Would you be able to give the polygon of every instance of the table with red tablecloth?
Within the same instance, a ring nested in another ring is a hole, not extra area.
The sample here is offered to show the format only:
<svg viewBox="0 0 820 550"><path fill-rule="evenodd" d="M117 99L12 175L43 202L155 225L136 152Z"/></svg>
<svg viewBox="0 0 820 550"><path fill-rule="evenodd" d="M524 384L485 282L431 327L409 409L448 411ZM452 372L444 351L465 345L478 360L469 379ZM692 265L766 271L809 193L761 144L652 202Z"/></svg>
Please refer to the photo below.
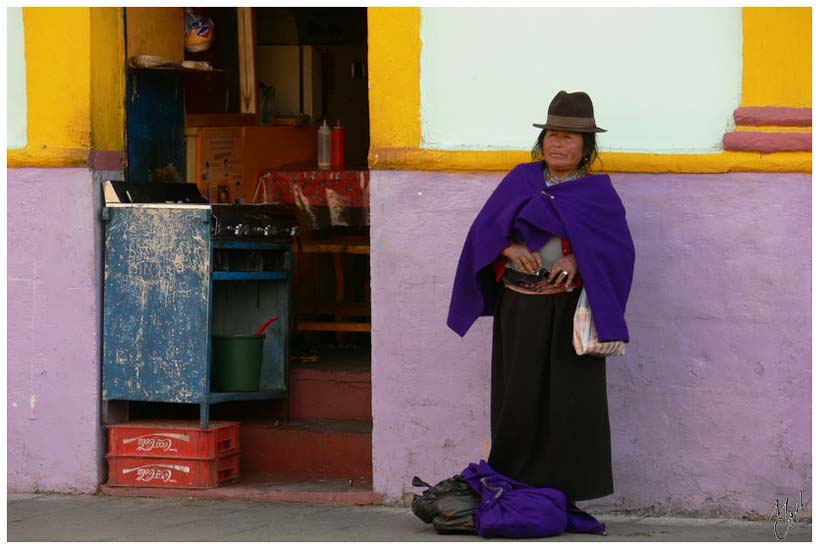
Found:
<svg viewBox="0 0 820 550"><path fill-rule="evenodd" d="M335 283L335 302L315 302L318 264L301 260L296 263L300 266L294 279L302 284L315 299L298 300L294 307L295 329L299 331L370 332L369 277L361 281L365 300L351 302L345 290L345 279L351 276L352 258L370 254L369 237L368 233L355 235L340 233L342 227L364 228L370 225L369 186L369 171L365 169L324 170L299 168L295 169L268 169L260 172L253 202L295 205L299 216L300 233L306 238L299 243L298 254L332 254ZM315 238L311 231L329 229L332 236ZM323 314L333 314L334 321L316 319Z"/></svg>
<svg viewBox="0 0 820 550"><path fill-rule="evenodd" d="M363 227L369 225L369 171L364 169L325 170L310 169L268 169L260 172L253 203L278 203L295 205L299 211L300 223L303 229L318 229L335 226Z"/></svg>

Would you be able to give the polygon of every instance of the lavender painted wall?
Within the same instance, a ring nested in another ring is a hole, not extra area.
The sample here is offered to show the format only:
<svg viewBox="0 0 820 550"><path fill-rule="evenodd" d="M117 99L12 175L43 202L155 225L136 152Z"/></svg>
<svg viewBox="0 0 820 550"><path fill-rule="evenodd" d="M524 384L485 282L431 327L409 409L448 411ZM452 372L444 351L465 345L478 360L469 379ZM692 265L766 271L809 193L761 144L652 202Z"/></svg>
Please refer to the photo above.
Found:
<svg viewBox="0 0 820 550"><path fill-rule="evenodd" d="M704 515L753 513L769 515L775 498L811 496L811 285L811 175L750 173L709 175L617 174L612 178L625 204L637 251L636 270L627 316L632 339L625 356L607 359L615 494L585 503L589 509L648 509ZM489 443L489 387L491 318L480 318L463 340L445 326L451 287L464 236L478 210L503 174L459 174L378 171L371 174L372 231L373 401L374 489L396 502L409 490L413 474L434 482L454 474L470 462L486 457Z"/></svg>
<svg viewBox="0 0 820 550"><path fill-rule="evenodd" d="M7 171L8 191L8 309L7 392L8 492L50 491L65 492L95 492L103 474L103 445L99 411L99 358L101 342L100 310L100 283L101 247L98 190L92 183L92 173L86 168L57 168L53 169L11 169Z"/></svg>

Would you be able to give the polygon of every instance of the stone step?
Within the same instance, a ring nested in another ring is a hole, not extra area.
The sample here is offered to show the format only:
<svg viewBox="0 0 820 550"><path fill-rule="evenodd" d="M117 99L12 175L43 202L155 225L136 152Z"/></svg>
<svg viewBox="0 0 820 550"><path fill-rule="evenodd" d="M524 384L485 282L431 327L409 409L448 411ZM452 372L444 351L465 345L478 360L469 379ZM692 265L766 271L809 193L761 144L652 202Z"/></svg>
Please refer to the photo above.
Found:
<svg viewBox="0 0 820 550"><path fill-rule="evenodd" d="M372 479L372 422L368 420L292 420L286 423L241 423L240 428L240 476L273 475L355 479L359 478Z"/></svg>
<svg viewBox="0 0 820 550"><path fill-rule="evenodd" d="M369 368L347 368L337 363L330 368L317 364L295 367L291 365L289 400L289 414L291 419L326 419L370 421L372 417L371 400L371 377Z"/></svg>

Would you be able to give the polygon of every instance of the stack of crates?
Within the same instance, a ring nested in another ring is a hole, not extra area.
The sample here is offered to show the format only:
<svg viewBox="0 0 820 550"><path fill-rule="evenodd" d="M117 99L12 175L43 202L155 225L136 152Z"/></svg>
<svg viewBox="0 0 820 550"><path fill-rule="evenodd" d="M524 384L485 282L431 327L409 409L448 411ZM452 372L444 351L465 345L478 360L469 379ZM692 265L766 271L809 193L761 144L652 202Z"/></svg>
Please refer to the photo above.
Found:
<svg viewBox="0 0 820 550"><path fill-rule="evenodd" d="M237 482L239 478L239 422L212 421L207 429L201 429L197 421L135 421L109 426L109 451L106 455L109 467L109 486L182 488L189 489L205 489L228 483Z"/></svg>

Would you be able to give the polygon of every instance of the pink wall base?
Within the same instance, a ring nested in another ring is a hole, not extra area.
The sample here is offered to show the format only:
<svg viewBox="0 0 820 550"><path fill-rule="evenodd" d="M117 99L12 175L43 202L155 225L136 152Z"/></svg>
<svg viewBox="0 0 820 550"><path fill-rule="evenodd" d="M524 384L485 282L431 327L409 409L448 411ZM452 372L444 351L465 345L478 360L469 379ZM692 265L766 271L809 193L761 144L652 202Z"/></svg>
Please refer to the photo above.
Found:
<svg viewBox="0 0 820 550"><path fill-rule="evenodd" d="M8 169L8 303L7 424L8 492L52 491L61 492L95 492L101 480L103 445L99 411L99 355L101 343L100 308L101 295L99 221L91 172L87 168Z"/></svg>
<svg viewBox="0 0 820 550"><path fill-rule="evenodd" d="M625 356L607 359L615 494L587 503L595 508L637 509L705 515L770 514L775 498L795 500L802 488L809 499L811 486L811 176L798 174L743 174L714 175L618 174L612 179L624 202L637 251L636 270L627 315L632 340ZM410 491L414 474L432 483L459 472L470 462L485 458L489 444L489 386L491 318L480 318L463 340L445 326L452 282L464 237L474 217L503 174L455 174L377 170L371 178L371 262L373 337L373 433L374 489L395 503Z"/></svg>
<svg viewBox="0 0 820 550"><path fill-rule="evenodd" d="M792 174L654 175L621 173L612 178L625 203L637 251L636 274L627 314L632 339L626 356L607 360L615 494L589 503L586 508L638 509L711 515L769 514L775 498L811 497L811 435L810 288L811 175ZM491 318L481 318L463 340L445 326L454 272L467 228L502 174L458 174L380 171L372 173L371 214L372 339L373 489L395 503L410 491L413 474L435 482L486 456L489 444L489 361ZM99 412L101 226L98 217L97 190L87 169L16 169L8 171L8 491L93 492L102 480L104 447Z"/></svg>

